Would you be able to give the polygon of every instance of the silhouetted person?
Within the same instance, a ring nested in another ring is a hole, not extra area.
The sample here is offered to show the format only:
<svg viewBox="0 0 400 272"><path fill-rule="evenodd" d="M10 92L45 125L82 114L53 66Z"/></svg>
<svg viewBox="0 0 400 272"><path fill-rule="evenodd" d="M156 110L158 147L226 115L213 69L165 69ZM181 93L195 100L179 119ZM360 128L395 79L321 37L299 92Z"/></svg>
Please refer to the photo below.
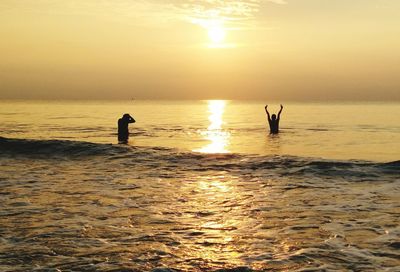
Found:
<svg viewBox="0 0 400 272"><path fill-rule="evenodd" d="M270 130L270 134L278 134L279 132L279 127L280 115L283 109L283 108L282 104L280 110L278 113L278 117L274 114L273 113L271 117L267 109L268 105L266 105L265 108L266 113L267 113Z"/></svg>
<svg viewBox="0 0 400 272"><path fill-rule="evenodd" d="M128 127L129 123L135 123L135 120L128 114L124 114L118 121L118 141L121 143L127 143L129 138L129 131Z"/></svg>

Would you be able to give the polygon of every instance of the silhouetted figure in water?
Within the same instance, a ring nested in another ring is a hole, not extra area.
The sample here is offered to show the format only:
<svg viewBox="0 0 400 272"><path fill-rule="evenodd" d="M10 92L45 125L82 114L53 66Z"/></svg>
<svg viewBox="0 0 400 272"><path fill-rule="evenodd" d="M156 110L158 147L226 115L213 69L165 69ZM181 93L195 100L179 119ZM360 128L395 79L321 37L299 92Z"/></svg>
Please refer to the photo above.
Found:
<svg viewBox="0 0 400 272"><path fill-rule="evenodd" d="M128 127L129 123L135 123L135 120L128 114L124 114L123 117L118 120L118 139L119 143L127 143L129 138L129 131Z"/></svg>
<svg viewBox="0 0 400 272"><path fill-rule="evenodd" d="M266 113L267 113L270 130L270 134L278 134L279 132L279 127L280 115L283 109L283 108L282 104L280 110L278 113L278 117L274 114L273 113L271 117L267 109L268 105L266 105L265 108Z"/></svg>

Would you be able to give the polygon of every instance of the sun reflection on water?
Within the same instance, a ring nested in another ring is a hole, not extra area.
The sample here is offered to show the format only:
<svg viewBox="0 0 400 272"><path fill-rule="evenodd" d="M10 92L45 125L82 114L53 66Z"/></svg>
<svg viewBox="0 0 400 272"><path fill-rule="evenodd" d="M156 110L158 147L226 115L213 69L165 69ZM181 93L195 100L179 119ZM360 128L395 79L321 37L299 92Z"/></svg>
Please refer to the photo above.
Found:
<svg viewBox="0 0 400 272"><path fill-rule="evenodd" d="M225 109L226 101L222 100L209 100L208 103L208 108L210 125L208 126L207 130L201 133L204 138L210 142L209 144L200 149L194 151L205 153L227 153L230 151L226 148L229 142L230 133L222 129L223 121L223 114Z"/></svg>
<svg viewBox="0 0 400 272"><path fill-rule="evenodd" d="M237 267L245 265L241 257L244 249L238 244L241 238L241 232L239 231L244 223L243 216L245 212L239 205L243 199L242 192L237 189L238 178L225 173L215 173L211 175L196 175L192 177L194 182L186 182L179 188L189 196L181 209L187 215L184 220L179 221L181 224L192 229L189 233L195 235L184 242L185 249L182 253L186 258L190 258L200 266L212 263L209 270L214 270L218 268ZM223 259L227 263L214 263L212 262L219 259Z"/></svg>

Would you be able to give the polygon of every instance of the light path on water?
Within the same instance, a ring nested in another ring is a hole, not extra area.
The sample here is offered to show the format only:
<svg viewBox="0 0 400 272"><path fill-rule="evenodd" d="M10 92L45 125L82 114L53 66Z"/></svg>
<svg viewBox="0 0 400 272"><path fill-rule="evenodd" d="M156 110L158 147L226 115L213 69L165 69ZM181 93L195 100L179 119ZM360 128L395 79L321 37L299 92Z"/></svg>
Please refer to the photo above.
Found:
<svg viewBox="0 0 400 272"><path fill-rule="evenodd" d="M0 126L1 136L9 138L36 139L61 139L86 141L98 143L117 143L116 130L117 120L125 113L131 113L138 122L130 126L131 136L130 145L135 146L166 147L187 151L213 153L241 153L267 155L271 154L346 160L351 159L378 161L393 161L399 159L400 141L400 103L285 103L281 119L281 134L270 137L264 109L265 104L261 102L211 100L209 101L138 101L116 102L92 101L0 101ZM269 102L269 110L271 114L279 111L279 104Z"/></svg>

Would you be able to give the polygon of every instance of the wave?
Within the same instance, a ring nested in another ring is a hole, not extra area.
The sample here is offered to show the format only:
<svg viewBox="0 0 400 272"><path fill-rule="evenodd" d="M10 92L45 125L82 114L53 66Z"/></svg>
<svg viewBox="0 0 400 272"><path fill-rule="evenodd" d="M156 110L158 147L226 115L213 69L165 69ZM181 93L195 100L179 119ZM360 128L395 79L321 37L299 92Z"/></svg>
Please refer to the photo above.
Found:
<svg viewBox="0 0 400 272"><path fill-rule="evenodd" d="M121 148L117 148L110 144L100 144L80 141L60 140L42 140L20 139L13 139L0 137L0 148L1 154L6 155L35 156L44 156L48 157L61 156L83 156L112 154L124 152Z"/></svg>
<svg viewBox="0 0 400 272"><path fill-rule="evenodd" d="M268 176L270 175L299 176L305 177L310 176L371 178L378 178L382 175L400 175L400 160L391 162L383 163L350 160L346 161L283 155L256 155L231 153L227 154L209 154L186 151L162 147L136 147L125 145L103 144L79 141L61 140L42 140L12 139L0 137L0 157L32 157L42 159L60 158L73 159L83 159L90 156L111 161L119 161L125 165L139 165L143 168L155 169L159 167L164 171L176 172L183 171L228 171L242 174Z"/></svg>

